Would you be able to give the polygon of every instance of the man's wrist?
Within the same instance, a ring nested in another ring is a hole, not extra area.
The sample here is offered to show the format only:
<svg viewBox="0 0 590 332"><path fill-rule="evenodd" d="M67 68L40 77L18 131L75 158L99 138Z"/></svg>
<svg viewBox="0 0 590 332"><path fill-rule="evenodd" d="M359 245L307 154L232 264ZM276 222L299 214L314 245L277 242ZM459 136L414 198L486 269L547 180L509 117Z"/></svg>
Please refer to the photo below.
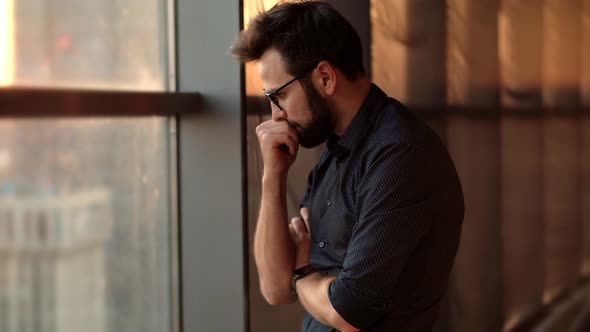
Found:
<svg viewBox="0 0 590 332"><path fill-rule="evenodd" d="M279 197L284 198L286 195L286 189L287 183L286 176L264 174L262 178L262 191L263 195L271 195L271 197Z"/></svg>
<svg viewBox="0 0 590 332"><path fill-rule="evenodd" d="M306 265L301 267L294 270L292 280L292 290L294 294L297 294L296 289L296 285L297 281L315 272L318 270L311 265L309 264Z"/></svg>
<svg viewBox="0 0 590 332"><path fill-rule="evenodd" d="M262 173L262 177L263 181L273 180L271 181L280 180L286 180L287 178L288 171L283 172L274 170L269 168L264 168Z"/></svg>

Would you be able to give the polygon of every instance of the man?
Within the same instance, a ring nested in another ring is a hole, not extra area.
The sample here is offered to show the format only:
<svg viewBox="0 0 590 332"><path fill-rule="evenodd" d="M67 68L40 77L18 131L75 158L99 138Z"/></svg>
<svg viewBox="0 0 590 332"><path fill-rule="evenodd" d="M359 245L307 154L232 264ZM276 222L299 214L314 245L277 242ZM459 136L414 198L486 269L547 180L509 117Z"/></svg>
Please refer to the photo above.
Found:
<svg viewBox="0 0 590 332"><path fill-rule="evenodd" d="M260 75L272 108L272 119L259 125L256 130L264 163L261 204L254 242L254 253L263 296L272 306L300 301L306 311L301 331L430 331L438 315L440 301L445 291L449 273L458 247L464 210L461 187L453 164L439 138L419 119L369 81L364 75L360 38L349 22L328 4L321 2L298 2L278 5L254 18L235 42L231 52L242 62L257 61ZM312 169L301 205L301 215L288 221L285 190L287 174L296 157L300 145L307 148L326 142L326 147L317 165Z"/></svg>

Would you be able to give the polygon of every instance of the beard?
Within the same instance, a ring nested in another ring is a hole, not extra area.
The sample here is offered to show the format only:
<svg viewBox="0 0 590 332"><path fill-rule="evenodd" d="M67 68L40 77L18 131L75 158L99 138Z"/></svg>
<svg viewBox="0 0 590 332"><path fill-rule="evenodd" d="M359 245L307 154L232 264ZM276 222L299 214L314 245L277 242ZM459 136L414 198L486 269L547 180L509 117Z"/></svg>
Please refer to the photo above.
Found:
<svg viewBox="0 0 590 332"><path fill-rule="evenodd" d="M308 78L303 78L300 80L306 96L308 104L308 108L312 116L311 121L304 127L296 123L289 123L295 127L298 133L300 145L305 148L313 148L326 141L334 131L327 102L317 91L311 82Z"/></svg>

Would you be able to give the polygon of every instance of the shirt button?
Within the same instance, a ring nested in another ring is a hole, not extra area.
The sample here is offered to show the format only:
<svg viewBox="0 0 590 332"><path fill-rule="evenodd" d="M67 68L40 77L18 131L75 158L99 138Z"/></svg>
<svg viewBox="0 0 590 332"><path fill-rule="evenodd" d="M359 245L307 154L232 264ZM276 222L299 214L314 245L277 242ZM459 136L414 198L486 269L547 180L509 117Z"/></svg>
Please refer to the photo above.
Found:
<svg viewBox="0 0 590 332"><path fill-rule="evenodd" d="M318 244L320 248L321 248L325 247L325 243L323 242L319 242L319 244Z"/></svg>
<svg viewBox="0 0 590 332"><path fill-rule="evenodd" d="M331 205L331 201L329 199L327 202L327 206L330 206Z"/></svg>

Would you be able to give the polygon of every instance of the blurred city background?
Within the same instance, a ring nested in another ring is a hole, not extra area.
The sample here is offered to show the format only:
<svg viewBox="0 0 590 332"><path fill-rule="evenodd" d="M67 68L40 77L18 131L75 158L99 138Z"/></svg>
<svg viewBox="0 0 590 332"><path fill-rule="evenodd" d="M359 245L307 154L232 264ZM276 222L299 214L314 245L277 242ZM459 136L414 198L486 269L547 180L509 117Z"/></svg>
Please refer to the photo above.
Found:
<svg viewBox="0 0 590 332"><path fill-rule="evenodd" d="M171 326L171 256L170 170L175 167L169 151L174 139L172 120L162 117L128 118L57 118L0 119L0 332L133 331L167 332ZM58 88L163 91L165 87L165 69L166 43L162 0L128 0L86 1L64 0L0 0L0 84L12 87Z"/></svg>

